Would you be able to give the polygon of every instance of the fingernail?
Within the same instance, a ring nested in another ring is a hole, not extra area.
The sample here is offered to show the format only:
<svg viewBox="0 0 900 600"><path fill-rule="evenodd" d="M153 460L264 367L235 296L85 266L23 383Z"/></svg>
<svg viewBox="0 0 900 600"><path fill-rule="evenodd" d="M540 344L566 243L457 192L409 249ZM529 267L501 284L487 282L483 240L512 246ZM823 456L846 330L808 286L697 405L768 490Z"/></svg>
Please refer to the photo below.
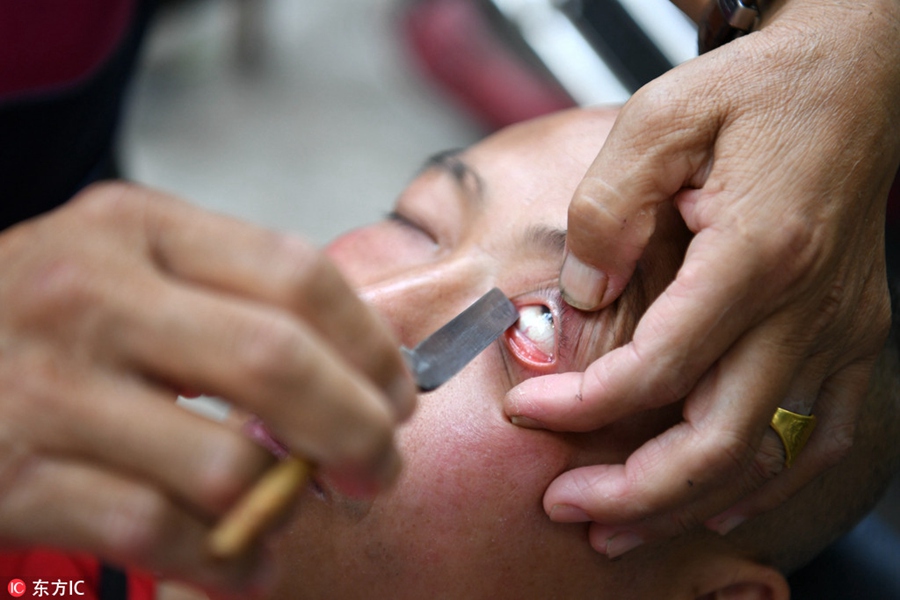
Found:
<svg viewBox="0 0 900 600"><path fill-rule="evenodd" d="M576 506L564 504L557 504L552 507L549 516L552 521L562 523L568 523L587 522L591 521L591 517L584 511Z"/></svg>
<svg viewBox="0 0 900 600"><path fill-rule="evenodd" d="M583 310L594 310L599 307L607 286L608 278L604 272L582 262L573 253L567 253L561 271L559 281L561 292L565 301L576 308Z"/></svg>
<svg viewBox="0 0 900 600"><path fill-rule="evenodd" d="M611 559L616 558L644 544L644 540L636 534L631 532L624 532L614 536L607 541L606 550L607 556Z"/></svg>
<svg viewBox="0 0 900 600"><path fill-rule="evenodd" d="M723 519L717 523L712 524L711 528L719 534L724 536L739 526L747 520L747 517L743 515L733 515Z"/></svg>
<svg viewBox="0 0 900 600"><path fill-rule="evenodd" d="M518 416L510 416L510 422L516 426L531 429L546 429L546 426L542 423L529 417L522 416L516 415Z"/></svg>

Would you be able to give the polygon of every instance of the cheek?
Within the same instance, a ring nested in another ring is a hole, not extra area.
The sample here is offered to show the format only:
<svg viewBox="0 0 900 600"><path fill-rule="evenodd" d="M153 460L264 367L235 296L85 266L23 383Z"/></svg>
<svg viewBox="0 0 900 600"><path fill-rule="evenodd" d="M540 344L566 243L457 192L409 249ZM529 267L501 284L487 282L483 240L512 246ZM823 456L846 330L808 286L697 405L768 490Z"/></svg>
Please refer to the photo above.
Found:
<svg viewBox="0 0 900 600"><path fill-rule="evenodd" d="M566 593L587 581L585 568L596 572L597 558L586 542L586 529L580 525L561 525L550 522L542 508L542 497L548 483L569 464L573 450L557 435L517 428L507 422L500 407L505 388L497 375L503 367L497 349L486 352L438 391L422 396L413 418L397 433L405 467L398 483L370 505L343 500L329 504L309 502L300 507L299 516L278 554L286 573L281 589L297 599L300 588L311 598L425 598L431 596L455 598L580 597L579 592ZM563 586L559 574L573 575ZM529 574L525 577L510 577L511 573Z"/></svg>
<svg viewBox="0 0 900 600"><path fill-rule="evenodd" d="M522 506L529 505L538 506L546 484L564 463L566 454L562 445L549 434L514 427L503 416L500 405L502 389L493 394L487 393L473 367L436 392L422 397L416 417L402 432L400 442L408 463L407 478L432 496L427 500L435 506L445 503L461 506L469 502L476 504L478 498L492 497L496 501Z"/></svg>
<svg viewBox="0 0 900 600"><path fill-rule="evenodd" d="M551 523L542 510L542 497L548 483L564 468L569 456L568 449L552 434L516 428L507 422L500 408L501 389L487 393L476 368L469 369L436 392L422 397L414 419L401 431L400 440L406 470L397 486L369 516L381 521L380 531L401 562L413 572L433 573L439 567L444 577L482 581L487 587L509 585L502 574L540 556L557 543L567 543L572 533Z"/></svg>

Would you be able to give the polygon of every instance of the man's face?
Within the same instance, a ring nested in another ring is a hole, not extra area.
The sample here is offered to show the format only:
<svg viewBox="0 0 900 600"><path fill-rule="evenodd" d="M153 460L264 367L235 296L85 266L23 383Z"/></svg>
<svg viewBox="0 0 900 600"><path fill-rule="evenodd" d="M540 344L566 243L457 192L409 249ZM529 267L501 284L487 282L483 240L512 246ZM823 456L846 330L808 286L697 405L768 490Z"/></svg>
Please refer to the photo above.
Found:
<svg viewBox="0 0 900 600"><path fill-rule="evenodd" d="M290 598L537 598L594 596L617 576L612 564L588 548L585 526L553 524L542 510L542 496L549 482L563 471L592 462L620 462L649 435L672 421L671 411L643 415L590 434L564 434L514 427L500 406L505 393L526 377L576 369L628 338L642 309L674 272L676 260L655 260L654 273L645 272L612 309L589 315L563 305L556 283L563 254L567 207L573 191L602 144L615 116L612 112L572 113L506 130L461 153L438 158L403 192L390 219L343 235L330 246L329 253L360 292L390 322L402 344L412 347L496 285L520 308L520 322L440 389L420 396L417 412L398 432L405 468L397 484L370 502L342 496L322 480L301 498L296 517L280 539L276 552L283 570L277 597ZM663 242L658 256L678 256Z"/></svg>

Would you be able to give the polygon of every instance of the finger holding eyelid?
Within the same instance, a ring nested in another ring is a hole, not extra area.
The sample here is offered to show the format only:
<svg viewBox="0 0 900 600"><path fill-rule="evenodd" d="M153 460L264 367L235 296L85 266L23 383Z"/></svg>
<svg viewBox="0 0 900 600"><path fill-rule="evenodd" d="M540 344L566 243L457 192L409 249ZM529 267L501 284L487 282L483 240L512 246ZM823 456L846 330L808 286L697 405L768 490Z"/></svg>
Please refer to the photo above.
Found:
<svg viewBox="0 0 900 600"><path fill-rule="evenodd" d="M699 234L692 245L684 268L641 318L630 343L610 351L589 366L584 373L565 373L528 380L511 390L505 399L505 411L510 416L526 417L530 422L555 430L589 431L639 411L671 403L684 397L701 376L756 319L761 306L769 306L765 300L751 294L761 276L753 275L748 284L744 278L747 272L756 273L760 268L747 253L730 260L716 259L717 241ZM778 288L774 285L759 293L770 297Z"/></svg>

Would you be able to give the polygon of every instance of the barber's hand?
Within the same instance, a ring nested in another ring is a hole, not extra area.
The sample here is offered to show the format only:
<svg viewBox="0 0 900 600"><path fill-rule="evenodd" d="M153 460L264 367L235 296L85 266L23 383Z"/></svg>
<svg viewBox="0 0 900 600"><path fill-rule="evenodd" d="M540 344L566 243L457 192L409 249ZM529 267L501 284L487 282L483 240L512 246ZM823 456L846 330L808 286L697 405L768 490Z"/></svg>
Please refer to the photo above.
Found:
<svg viewBox="0 0 900 600"><path fill-rule="evenodd" d="M228 427L191 414L174 404L174 390L198 390L222 397L261 417L283 444L328 471L366 487L390 482L400 466L392 435L394 425L411 412L416 397L394 339L375 313L361 302L322 254L303 242L202 211L163 194L121 183L90 188L63 208L0 234L0 546L43 545L90 552L116 563L128 563L207 586L249 585L264 567L257 551L230 562L213 560L206 551L207 535L217 521L272 463L270 455Z"/></svg>
<svg viewBox="0 0 900 600"><path fill-rule="evenodd" d="M609 305L625 288L654 228L656 206L673 201L694 236L677 277L640 320L632 342L603 356L582 373L533 378L511 391L504 406L509 416L524 416L556 431L590 431L633 413L685 399L682 422L636 449L624 465L591 466L564 473L551 484L544 497L544 508L555 521L592 521L590 543L599 551L614 557L647 541L669 537L703 524L724 534L748 518L777 506L847 453L874 360L890 327L883 244L885 200L900 154L900 3L884 0L841 3L822 0L791 0L776 12L765 28L682 65L642 89L626 104L599 155L577 191L569 210L568 255L559 280L569 303L589 311ZM768 423L778 406L819 417L818 427L791 470L783 470L783 447Z"/></svg>

